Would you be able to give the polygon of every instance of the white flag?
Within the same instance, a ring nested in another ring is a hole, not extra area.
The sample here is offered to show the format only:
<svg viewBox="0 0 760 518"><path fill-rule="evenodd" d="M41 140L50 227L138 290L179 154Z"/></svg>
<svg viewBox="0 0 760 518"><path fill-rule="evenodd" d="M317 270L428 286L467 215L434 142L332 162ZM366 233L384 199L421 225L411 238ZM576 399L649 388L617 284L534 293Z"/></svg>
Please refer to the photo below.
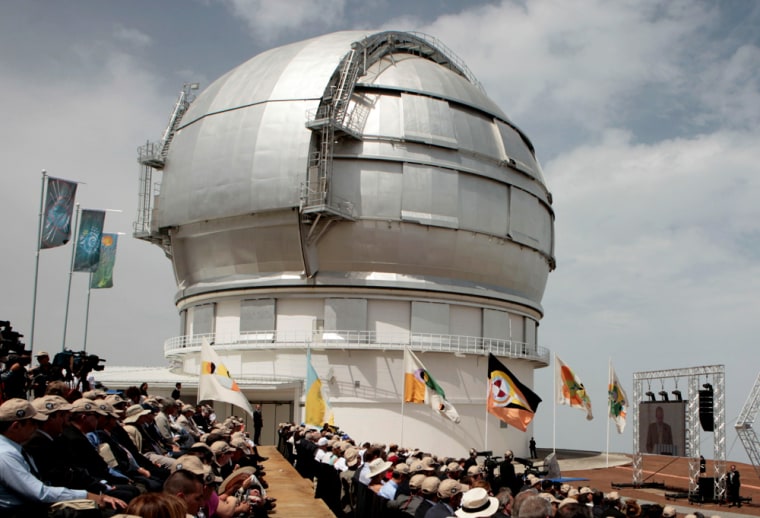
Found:
<svg viewBox="0 0 760 518"><path fill-rule="evenodd" d="M248 400L230 374L228 370L218 355L204 337L201 348L201 366L198 391L198 401L210 400L229 403L242 409L253 416L253 410Z"/></svg>
<svg viewBox="0 0 760 518"><path fill-rule="evenodd" d="M446 398L445 393L422 363L412 351L405 349L404 358L405 377L404 394L404 401L414 403L426 403L430 404L433 411L449 419L455 423L459 423L461 419L455 408Z"/></svg>

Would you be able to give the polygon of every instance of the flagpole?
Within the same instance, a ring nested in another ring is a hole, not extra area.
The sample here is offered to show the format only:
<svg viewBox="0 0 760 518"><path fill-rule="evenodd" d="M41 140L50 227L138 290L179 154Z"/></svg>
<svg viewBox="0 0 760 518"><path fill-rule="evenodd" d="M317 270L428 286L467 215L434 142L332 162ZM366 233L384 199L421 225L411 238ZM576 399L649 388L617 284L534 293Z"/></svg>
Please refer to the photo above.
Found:
<svg viewBox="0 0 760 518"><path fill-rule="evenodd" d="M484 352L485 358L485 363L487 370L487 374L486 381L487 385L485 406L484 432L484 442L483 449L484 451L488 449L488 420L489 412L488 405L489 399L488 401L489 392L491 389L488 365L489 357L487 352Z"/></svg>
<svg viewBox="0 0 760 518"><path fill-rule="evenodd" d="M608 407L607 411L608 415L608 419L605 420L607 424L606 427L606 467L609 468L609 460L610 438L609 416L611 413L611 398L609 392L609 388L612 383L612 372L611 357L610 355L608 365Z"/></svg>
<svg viewBox="0 0 760 518"><path fill-rule="evenodd" d="M84 330L83 347L83 351L86 351L87 346L88 330L89 315L90 305L91 291L93 272L90 272L89 275L88 288L86 302L86 310Z"/></svg>
<svg viewBox="0 0 760 518"><path fill-rule="evenodd" d="M79 223L81 211L79 202L76 205L76 213L74 231L73 230L74 242L72 248L69 277L68 282L63 331L63 338L61 351L64 351L66 346L66 340L68 316L69 310L71 286L72 282L74 267L77 245L79 227Z"/></svg>
<svg viewBox="0 0 760 518"><path fill-rule="evenodd" d="M36 305L38 281L39 260L41 244L41 237L43 218L45 191L47 176L46 170L43 169L41 173L42 175L42 180L40 202L40 208L38 220L38 230L35 255L35 267L33 287L33 295L30 336L29 341L29 347L31 351L33 351L34 343L34 336L36 309Z"/></svg>
<svg viewBox="0 0 760 518"><path fill-rule="evenodd" d="M555 373L553 377L553 433L552 446L552 450L556 455L556 423L557 395L557 365L558 367L556 352L554 352L554 361Z"/></svg>
<svg viewBox="0 0 760 518"><path fill-rule="evenodd" d="M400 441L399 443L401 447L404 447L404 435L405 413L405 404L406 376L406 352L407 348L405 345L402 355L402 377L403 375L402 389L403 391L401 401L401 428Z"/></svg>

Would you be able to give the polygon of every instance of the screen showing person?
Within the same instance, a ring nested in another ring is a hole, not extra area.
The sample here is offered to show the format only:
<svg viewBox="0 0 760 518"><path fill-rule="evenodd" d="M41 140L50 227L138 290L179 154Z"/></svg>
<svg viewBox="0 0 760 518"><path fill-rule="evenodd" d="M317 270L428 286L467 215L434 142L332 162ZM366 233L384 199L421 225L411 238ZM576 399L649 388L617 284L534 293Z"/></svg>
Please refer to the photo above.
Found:
<svg viewBox="0 0 760 518"><path fill-rule="evenodd" d="M680 456L684 455L685 447L685 420L686 402L650 401L652 402L642 402L639 406L639 441L641 453Z"/></svg>

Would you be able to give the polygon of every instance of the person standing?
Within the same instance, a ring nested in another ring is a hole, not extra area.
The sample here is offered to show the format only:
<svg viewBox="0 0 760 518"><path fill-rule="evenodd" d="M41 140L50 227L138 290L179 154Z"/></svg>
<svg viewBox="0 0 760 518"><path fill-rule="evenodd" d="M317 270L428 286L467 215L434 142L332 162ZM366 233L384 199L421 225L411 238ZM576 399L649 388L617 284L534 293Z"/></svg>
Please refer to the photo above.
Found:
<svg viewBox="0 0 760 518"><path fill-rule="evenodd" d="M536 448L536 442L534 438L535 437L531 437L529 442L529 446L530 458L532 459L536 459L538 458Z"/></svg>
<svg viewBox="0 0 760 518"><path fill-rule="evenodd" d="M181 390L182 386L180 382L177 382L174 389L171 394L171 398L175 401L181 399Z"/></svg>
<svg viewBox="0 0 760 518"><path fill-rule="evenodd" d="M742 504L741 505L740 489L741 485L740 478L740 474L737 470L735 465L731 465L729 471L726 475L726 485L727 495L729 503L729 507L735 506L741 508Z"/></svg>
<svg viewBox="0 0 760 518"><path fill-rule="evenodd" d="M260 446L260 439L261 431L263 427L263 419L260 404L256 404L253 415L254 435L254 442L256 446Z"/></svg>

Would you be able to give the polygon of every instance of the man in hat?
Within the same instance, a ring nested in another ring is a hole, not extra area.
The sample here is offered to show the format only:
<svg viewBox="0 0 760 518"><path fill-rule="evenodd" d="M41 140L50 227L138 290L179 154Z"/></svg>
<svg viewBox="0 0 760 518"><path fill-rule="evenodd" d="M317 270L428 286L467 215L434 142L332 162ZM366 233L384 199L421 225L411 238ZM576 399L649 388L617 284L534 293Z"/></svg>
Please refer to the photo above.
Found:
<svg viewBox="0 0 760 518"><path fill-rule="evenodd" d="M499 476L498 483L499 487L509 487L515 496L520 491L522 484L519 477L516 476L515 469L513 463L514 455L511 450L507 450L504 455L504 459L499 465Z"/></svg>
<svg viewBox="0 0 760 518"><path fill-rule="evenodd" d="M44 485L35 474L36 468L31 458L27 456L22 447L36 430L39 423L47 420L49 416L38 412L32 404L25 399L9 399L0 406L0 510L5 518L40 515L48 505L57 502L76 499L90 499L97 502L100 507L123 508L127 506L124 502L109 496L104 496L81 490L74 490L64 487Z"/></svg>
<svg viewBox="0 0 760 518"><path fill-rule="evenodd" d="M106 485L101 484L99 480L91 476L86 470L76 469L60 462L60 457L54 441L62 432L63 428L68 425L69 417L69 411L73 406L60 396L49 395L33 400L32 405L39 414L47 416L46 420L41 422L30 438L24 445L24 449L32 458L39 476L41 480L45 480L55 485L70 487L81 487L97 493L107 489Z"/></svg>
<svg viewBox="0 0 760 518"><path fill-rule="evenodd" d="M175 422L176 426L183 432L187 438L187 443L192 444L199 441L202 433L195 422L192 417L195 413L195 407L188 405L183 405L180 409L179 415ZM187 446L188 444L183 445Z"/></svg>
<svg viewBox="0 0 760 518"><path fill-rule="evenodd" d="M106 493L128 502L140 493L139 489L131 485L129 479L113 473L94 445L88 439L86 434L96 430L99 415L106 415L106 410L100 408L98 404L86 398L81 398L73 403L70 412L69 424L63 428L62 433L55 440L55 445L58 451L61 462L68 466L79 468L85 470L95 479L106 481L108 487Z"/></svg>
<svg viewBox="0 0 760 518"><path fill-rule="evenodd" d="M379 490L378 495L389 500L394 500L397 495L397 491L403 481L407 479L409 472L409 466L405 463L400 463L393 466L391 477Z"/></svg>
<svg viewBox="0 0 760 518"><path fill-rule="evenodd" d="M417 474L408 479L408 485L410 494L402 494L397 491L396 499L388 503L388 508L397 510L411 516L414 516L419 505L423 500L421 494L421 485L426 476L422 474Z"/></svg>
<svg viewBox="0 0 760 518"><path fill-rule="evenodd" d="M29 371L29 376L32 382L31 386L35 399L45 395L47 385L50 381L63 380L63 375L60 368L56 367L51 363L49 355L46 351L40 351L35 355L39 365Z"/></svg>
<svg viewBox="0 0 760 518"><path fill-rule="evenodd" d="M438 489L441 482L438 477L432 475L425 477L421 484L421 495L423 499L420 503L415 513L415 518L425 518L427 513L438 501Z"/></svg>
<svg viewBox="0 0 760 518"><path fill-rule="evenodd" d="M677 514L675 507L668 505L663 508L661 514L662 518L676 518Z"/></svg>
<svg viewBox="0 0 760 518"><path fill-rule="evenodd" d="M455 515L455 511L459 506L462 499L463 493L470 488L462 484L456 480L452 479L447 479L442 481L439 485L437 492L439 498L437 503L427 511L424 518L447 518Z"/></svg>

